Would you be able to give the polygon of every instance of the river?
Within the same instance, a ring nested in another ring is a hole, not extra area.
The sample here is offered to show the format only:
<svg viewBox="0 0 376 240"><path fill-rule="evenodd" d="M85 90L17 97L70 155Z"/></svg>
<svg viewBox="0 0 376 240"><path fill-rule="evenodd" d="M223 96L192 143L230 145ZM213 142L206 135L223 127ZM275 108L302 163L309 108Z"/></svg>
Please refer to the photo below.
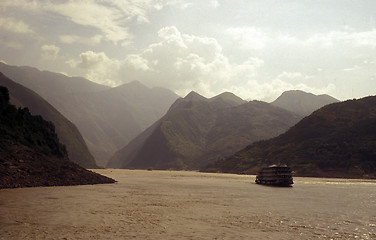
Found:
<svg viewBox="0 0 376 240"><path fill-rule="evenodd" d="M376 239L376 181L309 178L294 178L295 186L287 188L263 186L254 184L255 176L224 174L215 174L179 171L154 171L105 169L95 171L118 180L116 184L60 187L44 187L0 190L0 239L184 239Z"/></svg>

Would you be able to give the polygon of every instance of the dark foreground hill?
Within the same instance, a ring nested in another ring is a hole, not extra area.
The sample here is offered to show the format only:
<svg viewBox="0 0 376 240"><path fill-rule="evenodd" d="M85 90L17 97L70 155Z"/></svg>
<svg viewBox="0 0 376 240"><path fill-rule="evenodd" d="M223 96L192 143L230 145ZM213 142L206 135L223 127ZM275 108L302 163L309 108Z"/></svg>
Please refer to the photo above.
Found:
<svg viewBox="0 0 376 240"><path fill-rule="evenodd" d="M66 146L70 160L86 168L97 168L94 158L89 151L87 146L83 138L75 125L71 122L40 96L31 90L9 79L0 72L0 85L8 88L10 95L10 100L12 104L22 108L27 107L33 115L41 115L44 119L53 122L60 141Z"/></svg>
<svg viewBox="0 0 376 240"><path fill-rule="evenodd" d="M259 169L263 166L282 163L291 166L297 176L335 177L358 178L376 178L376 96L355 100L350 100L343 102L328 105L316 111L312 114L301 121L284 134L270 140L256 142L228 158L216 162L207 166L204 171L256 174Z"/></svg>
<svg viewBox="0 0 376 240"><path fill-rule="evenodd" d="M70 161L65 146L60 143L56 134L54 126L51 122L46 121L40 116L32 116L27 108L21 109L9 104L9 94L8 89L4 87L0 87L0 188L26 187L39 186L73 185L84 184L113 183L114 180L87 170Z"/></svg>
<svg viewBox="0 0 376 240"><path fill-rule="evenodd" d="M328 104L338 102L340 101L328 95L324 94L320 95L316 95L302 91L298 90L289 90L291 91L286 91L274 101L271 104L285 109L296 113L303 116L307 116L316 110Z"/></svg>
<svg viewBox="0 0 376 240"><path fill-rule="evenodd" d="M83 137L90 151L95 158L97 164L101 166L105 166L109 158L118 150L164 115L172 104L178 97L175 93L167 89L161 88L150 88L145 86L138 82L132 82L113 88L101 85L80 77L69 77L61 74L45 71L40 71L34 68L28 67L9 66L0 62L0 71L13 80L34 91L49 102L53 106L63 115L76 125Z"/></svg>
<svg viewBox="0 0 376 240"><path fill-rule="evenodd" d="M176 101L165 116L137 137L112 157L107 167L115 168L164 169L182 169L186 170L199 169L209 163L230 155L243 148L252 142L272 137L282 133L297 122L301 117L288 111L264 102L256 101L247 102L230 93L224 93L210 99L207 99L192 91L184 98Z"/></svg>

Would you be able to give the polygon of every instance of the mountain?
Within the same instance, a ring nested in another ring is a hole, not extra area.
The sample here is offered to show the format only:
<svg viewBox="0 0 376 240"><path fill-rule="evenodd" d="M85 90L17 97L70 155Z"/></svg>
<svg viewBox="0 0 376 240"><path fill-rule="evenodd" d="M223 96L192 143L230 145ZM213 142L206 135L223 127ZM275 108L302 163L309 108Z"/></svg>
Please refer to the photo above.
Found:
<svg viewBox="0 0 376 240"><path fill-rule="evenodd" d="M338 102L340 101L326 94L322 95L315 95L311 93L307 93L303 91L297 90L292 90L290 91L286 91L279 97L274 101L271 104L285 109L294 112L303 116L308 116L314 111L328 104Z"/></svg>
<svg viewBox="0 0 376 240"><path fill-rule="evenodd" d="M87 170L70 161L65 146L60 143L52 123L46 121L40 116L32 116L27 108L21 109L9 104L10 97L8 89L1 86L0 89L0 188L67 185L110 183L116 182L114 180Z"/></svg>
<svg viewBox="0 0 376 240"><path fill-rule="evenodd" d="M77 125L83 135L91 151L96 158L98 165L105 166L109 158L118 150L160 118L167 112L168 107L179 97L169 90L161 88L149 88L138 82L132 82L117 87L95 93L91 93L71 94L63 96L57 101L51 103L73 122Z"/></svg>
<svg viewBox="0 0 376 240"><path fill-rule="evenodd" d="M40 96L31 90L9 79L0 72L0 85L7 87L10 93L10 101L18 107L27 107L33 115L40 115L45 119L54 123L60 141L66 146L70 159L81 166L87 168L97 168L94 158L89 151L87 146L76 126L62 115L52 106Z"/></svg>
<svg viewBox="0 0 376 240"><path fill-rule="evenodd" d="M34 91L48 101L55 98L55 96L64 95L72 93L91 92L96 92L108 89L110 89L110 87L102 85L95 83L83 78L79 77L69 77L63 74L46 71L41 71L35 68L26 66L11 66L0 62L0 71L5 75L11 79L24 86Z"/></svg>
<svg viewBox="0 0 376 240"><path fill-rule="evenodd" d="M120 150L111 158L107 166L112 168L169 169L184 169L189 170L198 169L213 161L230 155L255 141L276 136L285 131L299 120L300 116L264 102L255 101L247 102L229 93L222 94L210 99L206 98L192 91L185 98L179 99L173 104L167 114Z"/></svg>
<svg viewBox="0 0 376 240"><path fill-rule="evenodd" d="M152 124L163 116L171 105L178 97L175 93L167 89L161 88L149 88L136 81L112 88L97 84L83 78L78 78L68 77L64 75L44 71L40 71L34 68L10 66L5 64L0 63L0 71L9 76L15 81L24 85L35 91L43 97L60 112L71 121L75 124L83 136L91 152L94 156L98 165L105 166L109 158L118 150Z"/></svg>
<svg viewBox="0 0 376 240"><path fill-rule="evenodd" d="M223 101L228 103L234 106L239 105L246 102L246 101L242 99L234 94L229 92L224 92L208 100L213 101Z"/></svg>
<svg viewBox="0 0 376 240"><path fill-rule="evenodd" d="M256 142L248 146L231 157L219 161L206 167L204 171L240 173L256 174L259 169L263 166L271 164L288 164L295 172L295 176L335 177L358 178L376 178L376 97L372 96L356 100L350 100L343 102L330 104L325 106L306 117L285 133L275 138L269 140Z"/></svg>

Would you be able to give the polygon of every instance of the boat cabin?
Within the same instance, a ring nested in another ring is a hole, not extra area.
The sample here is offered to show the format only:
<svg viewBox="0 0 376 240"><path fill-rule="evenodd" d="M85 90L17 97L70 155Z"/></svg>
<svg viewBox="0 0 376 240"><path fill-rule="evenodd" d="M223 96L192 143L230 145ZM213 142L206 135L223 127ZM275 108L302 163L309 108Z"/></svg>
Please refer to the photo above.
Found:
<svg viewBox="0 0 376 240"><path fill-rule="evenodd" d="M259 184L269 185L284 186L291 186L293 183L292 173L290 167L284 166L270 165L272 166L262 168L261 170L256 177L255 183Z"/></svg>

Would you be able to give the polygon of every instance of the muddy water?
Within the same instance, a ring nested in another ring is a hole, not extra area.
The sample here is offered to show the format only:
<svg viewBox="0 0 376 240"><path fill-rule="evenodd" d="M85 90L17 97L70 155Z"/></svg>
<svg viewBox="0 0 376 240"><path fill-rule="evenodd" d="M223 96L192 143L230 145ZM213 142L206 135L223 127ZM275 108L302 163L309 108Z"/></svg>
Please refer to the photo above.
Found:
<svg viewBox="0 0 376 240"><path fill-rule="evenodd" d="M267 187L254 184L254 176L244 176L221 174L208 174L192 172L111 170L98 170L98 172L118 180L117 184L105 185L63 187L48 187L0 190L0 239L376 239L376 181L300 178L295 178L294 188Z"/></svg>

